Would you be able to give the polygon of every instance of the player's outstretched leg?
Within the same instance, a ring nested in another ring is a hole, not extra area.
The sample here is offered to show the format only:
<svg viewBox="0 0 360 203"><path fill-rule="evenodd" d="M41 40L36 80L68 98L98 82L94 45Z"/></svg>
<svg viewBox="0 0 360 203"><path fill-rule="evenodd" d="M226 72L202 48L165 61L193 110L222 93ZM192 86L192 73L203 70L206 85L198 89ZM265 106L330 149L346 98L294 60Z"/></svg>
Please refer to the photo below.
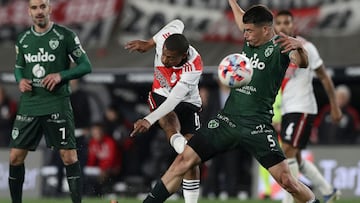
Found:
<svg viewBox="0 0 360 203"><path fill-rule="evenodd" d="M300 172L312 182L314 186L318 189L323 196L324 200L325 203L333 203L334 201L339 199L341 195L341 191L337 189L332 187L325 179L316 166L311 162L305 159L301 159L300 168Z"/></svg>
<svg viewBox="0 0 360 203"><path fill-rule="evenodd" d="M199 198L200 192L200 171L198 166L196 166L188 171L185 175L182 183L184 200L185 200L185 203L197 203ZM184 136L179 133L176 133L170 137L170 143L177 153L179 154L183 152L187 141Z"/></svg>
<svg viewBox="0 0 360 203"><path fill-rule="evenodd" d="M292 195L295 200L295 201L303 203L315 203L319 202L319 201L315 199L315 196L311 190L291 175L288 165L286 160L283 160L283 161L273 166L272 166L268 169L270 173L274 178L280 185L283 188Z"/></svg>

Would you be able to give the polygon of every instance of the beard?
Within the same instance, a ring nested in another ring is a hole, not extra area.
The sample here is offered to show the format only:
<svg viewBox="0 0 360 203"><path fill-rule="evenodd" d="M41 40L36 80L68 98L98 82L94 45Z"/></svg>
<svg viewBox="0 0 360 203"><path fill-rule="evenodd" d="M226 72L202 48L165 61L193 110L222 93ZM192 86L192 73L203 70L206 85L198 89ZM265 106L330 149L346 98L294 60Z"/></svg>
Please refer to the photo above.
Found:
<svg viewBox="0 0 360 203"><path fill-rule="evenodd" d="M48 18L45 16L40 16L38 16L43 18L41 18L35 17L34 19L34 23L41 28L45 28L48 24L49 22L49 18Z"/></svg>

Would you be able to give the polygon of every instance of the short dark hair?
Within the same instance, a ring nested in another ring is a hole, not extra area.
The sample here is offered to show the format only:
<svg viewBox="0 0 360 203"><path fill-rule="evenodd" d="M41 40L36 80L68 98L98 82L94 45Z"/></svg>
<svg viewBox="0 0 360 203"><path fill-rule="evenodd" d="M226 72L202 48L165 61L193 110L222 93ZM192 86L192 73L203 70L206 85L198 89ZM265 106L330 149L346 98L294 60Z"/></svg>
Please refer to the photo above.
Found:
<svg viewBox="0 0 360 203"><path fill-rule="evenodd" d="M267 24L272 25L273 21L273 16L271 11L266 7L262 5L254 5L247 10L243 16L243 23L246 24L262 25Z"/></svg>
<svg viewBox="0 0 360 203"><path fill-rule="evenodd" d="M288 10L281 10L277 12L276 16L290 16L292 20L294 18L293 14Z"/></svg>
<svg viewBox="0 0 360 203"><path fill-rule="evenodd" d="M165 40L164 45L168 50L172 51L176 51L180 54L183 54L187 52L189 48L189 42L185 36L182 34L176 33L171 35Z"/></svg>

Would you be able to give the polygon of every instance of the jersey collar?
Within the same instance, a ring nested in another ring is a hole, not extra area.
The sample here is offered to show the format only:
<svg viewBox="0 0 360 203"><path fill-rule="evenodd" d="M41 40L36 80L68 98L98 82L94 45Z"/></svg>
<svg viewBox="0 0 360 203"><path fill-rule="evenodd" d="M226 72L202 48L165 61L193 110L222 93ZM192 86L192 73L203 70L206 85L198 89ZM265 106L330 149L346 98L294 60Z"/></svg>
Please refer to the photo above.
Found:
<svg viewBox="0 0 360 203"><path fill-rule="evenodd" d="M46 34L53 28L54 24L53 22L50 22L51 24L48 29L48 30L42 33L39 33L35 31L34 26L31 26L31 30L35 36L44 36Z"/></svg>

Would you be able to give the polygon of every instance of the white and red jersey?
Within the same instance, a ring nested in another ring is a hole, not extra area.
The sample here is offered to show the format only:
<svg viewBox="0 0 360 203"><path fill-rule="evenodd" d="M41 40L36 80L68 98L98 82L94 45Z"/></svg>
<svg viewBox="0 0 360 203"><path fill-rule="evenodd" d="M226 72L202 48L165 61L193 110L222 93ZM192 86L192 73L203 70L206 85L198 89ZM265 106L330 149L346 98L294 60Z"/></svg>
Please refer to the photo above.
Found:
<svg viewBox="0 0 360 203"><path fill-rule="evenodd" d="M187 60L188 61L179 67L165 67L161 60L163 45L167 37L168 37L172 34L183 32L184 26L183 22L179 20L173 20L159 31L159 32L152 37L156 45L156 52L154 62L154 78L152 87L152 91L157 94L166 97L166 99L159 107L144 118L152 124L171 111L181 102L186 102L201 108L202 103L199 92L198 86L203 69L203 65L201 57L195 48L189 45ZM151 102L149 102L150 106Z"/></svg>
<svg viewBox="0 0 360 203"><path fill-rule="evenodd" d="M300 113L317 114L318 111L317 106L316 99L314 94L312 82L315 70L321 66L323 62L315 46L310 42L301 37L297 36L298 39L302 40L304 47L308 54L309 67L305 68L298 68L296 64L290 63L290 64L285 75L281 88L282 88L282 100L281 109L282 115L289 113Z"/></svg>
<svg viewBox="0 0 360 203"><path fill-rule="evenodd" d="M165 97L168 97L175 86L179 83L185 84L188 88L188 92L182 100L182 102L187 102L199 107L201 106L201 99L199 94L198 85L203 69L203 65L201 57L195 48L190 45L188 52L188 61L180 67L172 67L168 68L161 62L162 50L164 42L169 35L176 33L182 33L184 28L183 23L179 20L174 20L167 25L156 34L153 38L156 44L156 53L154 61L154 78L152 87L152 91L156 93Z"/></svg>

